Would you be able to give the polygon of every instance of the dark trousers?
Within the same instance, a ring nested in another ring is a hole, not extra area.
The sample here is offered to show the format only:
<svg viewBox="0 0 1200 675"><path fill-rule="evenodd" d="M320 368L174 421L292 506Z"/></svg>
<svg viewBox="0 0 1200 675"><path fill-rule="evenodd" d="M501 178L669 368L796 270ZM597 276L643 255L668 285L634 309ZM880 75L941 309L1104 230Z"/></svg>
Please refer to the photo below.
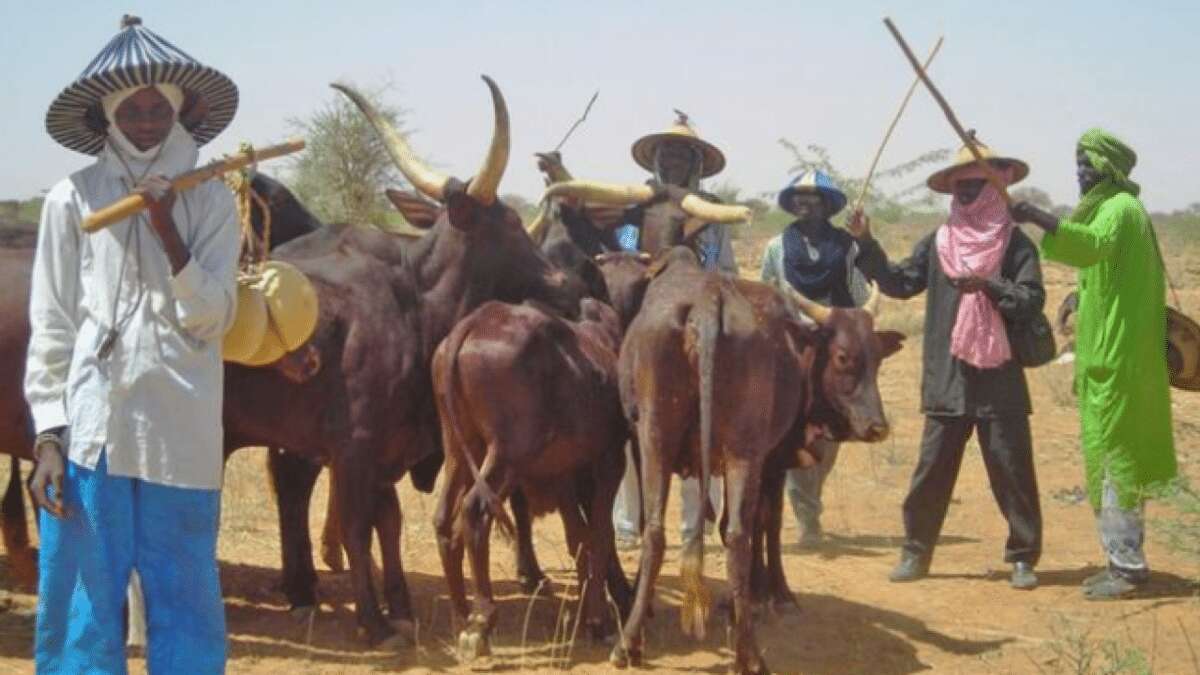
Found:
<svg viewBox="0 0 1200 675"><path fill-rule="evenodd" d="M1042 522L1036 477L1033 463L1031 435L1028 417L1023 414L994 419L959 417L927 416L917 466L913 475L909 493L903 505L903 516L906 534L905 551L930 559L943 525L966 445L973 430L978 430L978 438L992 491L1000 510L1010 525L1004 560L1010 563L1021 561L1036 565L1041 553Z"/></svg>

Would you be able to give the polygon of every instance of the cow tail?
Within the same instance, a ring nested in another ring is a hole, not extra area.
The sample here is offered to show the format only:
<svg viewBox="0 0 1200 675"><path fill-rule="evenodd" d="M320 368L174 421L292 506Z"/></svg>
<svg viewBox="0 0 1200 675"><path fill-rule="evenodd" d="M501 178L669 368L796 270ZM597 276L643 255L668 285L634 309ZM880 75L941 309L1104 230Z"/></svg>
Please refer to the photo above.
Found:
<svg viewBox="0 0 1200 675"><path fill-rule="evenodd" d="M483 469L477 466L463 434L463 421L466 417L459 408L459 403L463 398L458 366L461 349L470 333L469 324L452 331L444 346L450 369L446 394L442 403L447 417L449 433L453 434L476 483L463 497L461 510L456 521L457 534L461 535L463 520L470 509L479 509L492 515L501 534L510 541L515 540L515 526L498 496L486 481L485 476L494 461L491 449L487 449Z"/></svg>
<svg viewBox="0 0 1200 675"><path fill-rule="evenodd" d="M685 542L681 560L681 576L685 594L681 615L683 632L700 640L705 638L707 618L712 604L711 593L703 580L704 524L708 512L713 446L713 429L716 344L721 330L722 294L715 289L705 298L704 305L696 307L691 316L696 336L699 394L700 442L700 507L693 516L692 530L698 534L696 540Z"/></svg>

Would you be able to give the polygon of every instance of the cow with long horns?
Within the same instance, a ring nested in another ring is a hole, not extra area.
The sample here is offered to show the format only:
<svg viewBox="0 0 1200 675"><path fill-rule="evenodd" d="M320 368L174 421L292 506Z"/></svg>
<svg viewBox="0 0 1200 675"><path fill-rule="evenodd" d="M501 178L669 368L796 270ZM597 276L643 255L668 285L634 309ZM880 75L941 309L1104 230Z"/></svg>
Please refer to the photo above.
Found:
<svg viewBox="0 0 1200 675"><path fill-rule="evenodd" d="M411 604L401 565L398 536L383 539L384 591L392 624L385 620L375 595L369 552L371 527L380 518L399 519L393 483L414 469L414 480L429 481L441 462L441 442L429 366L435 348L461 318L487 300L515 302L534 299L568 316L576 315L582 293L535 248L514 211L495 198L509 154L509 113L497 85L485 77L493 99L496 129L481 171L468 184L439 174L420 163L404 138L361 96L347 85L333 85L357 105L381 136L400 171L424 197L389 190L388 196L413 225L428 232L415 240L364 227L333 226L276 250L275 257L295 264L310 277L320 296L322 312L312 343L320 350L323 368L313 379L295 386L268 372L246 368L231 369L233 384L261 402L252 409L226 412L236 417L241 442L278 445L332 467L334 496L353 581L357 621L371 644L390 643L413 629ZM398 533L399 521L388 526Z"/></svg>
<svg viewBox="0 0 1200 675"><path fill-rule="evenodd" d="M870 311L831 310L759 283L730 278L702 270L691 251L676 247L654 261L642 306L625 335L618 366L622 404L639 440L645 519L641 563L634 605L610 660L619 668L642 659L642 630L665 549L663 522L671 472L698 476L704 491L713 475L724 475L728 522L723 531L734 610L735 671L742 673L767 672L754 638L749 589L752 532L759 505L763 465L771 453L781 447L803 448L812 433L827 433L850 439L878 441L889 432L875 379L880 361L899 347L899 334L874 332ZM682 621L685 632L703 637L710 600L702 578L703 548L701 541L685 542L680 561L685 593ZM797 317L801 310L817 323L809 326Z"/></svg>

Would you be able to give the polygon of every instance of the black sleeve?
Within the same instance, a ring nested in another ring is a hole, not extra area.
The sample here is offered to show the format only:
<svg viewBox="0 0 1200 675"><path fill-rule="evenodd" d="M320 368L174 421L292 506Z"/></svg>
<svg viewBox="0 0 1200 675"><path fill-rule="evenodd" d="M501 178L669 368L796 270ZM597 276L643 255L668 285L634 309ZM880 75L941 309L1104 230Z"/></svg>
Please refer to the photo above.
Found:
<svg viewBox="0 0 1200 675"><path fill-rule="evenodd" d="M989 281L985 291L1005 317L1012 320L1027 320L1042 311L1045 303L1045 292L1042 280L1042 274L1037 249L1024 234L1017 230L1013 235L1011 258L1000 277Z"/></svg>
<svg viewBox="0 0 1200 675"><path fill-rule="evenodd" d="M928 267L933 235L929 235L918 242L907 259L895 264L889 262L885 253L875 239L858 240L860 251L856 261L857 267L870 279L878 283L881 292L890 297L904 299L910 298L926 290L929 271Z"/></svg>

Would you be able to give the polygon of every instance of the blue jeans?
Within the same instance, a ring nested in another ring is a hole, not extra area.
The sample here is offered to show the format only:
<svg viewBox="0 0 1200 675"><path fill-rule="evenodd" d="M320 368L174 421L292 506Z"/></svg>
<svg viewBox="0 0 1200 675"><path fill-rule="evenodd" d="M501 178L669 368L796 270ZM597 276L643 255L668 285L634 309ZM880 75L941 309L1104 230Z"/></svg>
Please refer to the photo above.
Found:
<svg viewBox="0 0 1200 675"><path fill-rule="evenodd" d="M67 461L63 488L68 517L62 521L44 512L40 513L41 541L38 612L36 624L35 657L37 673L127 673L123 612L131 569L136 569L141 579L147 607L147 665L150 673L224 673L226 656L225 620L216 555L221 492L170 487L107 474L104 454L94 471Z"/></svg>

